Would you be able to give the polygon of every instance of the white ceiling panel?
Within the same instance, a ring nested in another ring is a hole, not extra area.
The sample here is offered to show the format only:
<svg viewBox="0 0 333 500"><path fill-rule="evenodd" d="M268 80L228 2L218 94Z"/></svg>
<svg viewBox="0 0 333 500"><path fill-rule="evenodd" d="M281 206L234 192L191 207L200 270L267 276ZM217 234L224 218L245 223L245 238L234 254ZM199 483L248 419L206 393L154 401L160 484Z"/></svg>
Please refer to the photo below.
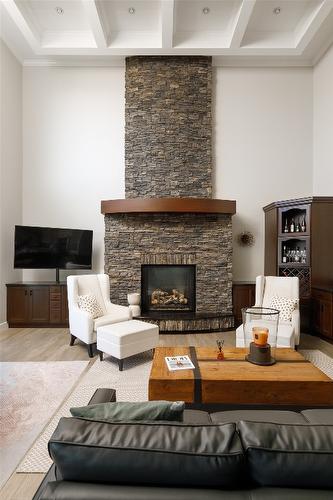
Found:
<svg viewBox="0 0 333 500"><path fill-rule="evenodd" d="M174 43L177 48L195 48L202 47L206 48L213 47L228 47L236 17L241 5L241 0L227 0L223 1L213 0L196 0L192 1L184 0L176 0L174 18L175 22Z"/></svg>
<svg viewBox="0 0 333 500"><path fill-rule="evenodd" d="M101 7L102 14L107 16L107 22L111 32L128 31L134 31L138 32L143 31L158 31L160 26L160 0L134 0L130 1L122 0L101 0L96 3ZM131 13L133 8L135 12Z"/></svg>
<svg viewBox="0 0 333 500"><path fill-rule="evenodd" d="M42 33L45 31L66 31L71 30L76 31L89 30L90 26L83 4L82 0L17 0L16 2L21 11L31 19L38 31ZM56 9L62 9L63 13L59 14Z"/></svg>
<svg viewBox="0 0 333 500"><path fill-rule="evenodd" d="M270 47L295 47L296 43L296 34L300 26L305 26L307 21L323 2L320 0L257 0L247 27L246 34L243 41L243 46L256 46L261 47L265 46Z"/></svg>
<svg viewBox="0 0 333 500"><path fill-rule="evenodd" d="M241 5L241 0L227 0L223 1L215 0L196 0L192 1L184 0L176 0L175 5L175 32L200 32L211 31L224 33L229 30Z"/></svg>
<svg viewBox="0 0 333 500"><path fill-rule="evenodd" d="M247 28L248 32L254 31L279 32L287 32L294 31L304 16L308 16L314 8L318 7L322 2L319 0L257 0ZM273 11L278 8L280 9L280 13L276 15Z"/></svg>

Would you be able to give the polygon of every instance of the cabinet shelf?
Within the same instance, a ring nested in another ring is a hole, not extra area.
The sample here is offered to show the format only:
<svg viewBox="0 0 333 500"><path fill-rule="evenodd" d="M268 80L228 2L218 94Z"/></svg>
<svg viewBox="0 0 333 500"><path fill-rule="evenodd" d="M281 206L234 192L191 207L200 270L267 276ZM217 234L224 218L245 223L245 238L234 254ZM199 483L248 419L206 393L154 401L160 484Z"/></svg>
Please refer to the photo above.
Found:
<svg viewBox="0 0 333 500"><path fill-rule="evenodd" d="M293 268L307 268L311 267L307 264L301 263L280 263L278 267L281 268L286 268L284 267Z"/></svg>
<svg viewBox="0 0 333 500"><path fill-rule="evenodd" d="M278 236L280 238L287 238L289 239L294 238L298 238L309 237L309 232L305 231L306 232L287 232L289 233L284 232L280 232Z"/></svg>

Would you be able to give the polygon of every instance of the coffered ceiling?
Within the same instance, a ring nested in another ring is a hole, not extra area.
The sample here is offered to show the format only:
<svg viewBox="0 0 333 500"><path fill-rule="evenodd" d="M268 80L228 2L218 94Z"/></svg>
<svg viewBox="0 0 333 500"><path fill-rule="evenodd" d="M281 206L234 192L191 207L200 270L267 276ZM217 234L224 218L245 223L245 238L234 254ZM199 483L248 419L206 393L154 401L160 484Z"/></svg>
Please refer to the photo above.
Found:
<svg viewBox="0 0 333 500"><path fill-rule="evenodd" d="M25 64L120 64L126 55L212 55L216 64L233 65L312 65L333 42L333 0L94 0L1 0L1 34L7 44Z"/></svg>

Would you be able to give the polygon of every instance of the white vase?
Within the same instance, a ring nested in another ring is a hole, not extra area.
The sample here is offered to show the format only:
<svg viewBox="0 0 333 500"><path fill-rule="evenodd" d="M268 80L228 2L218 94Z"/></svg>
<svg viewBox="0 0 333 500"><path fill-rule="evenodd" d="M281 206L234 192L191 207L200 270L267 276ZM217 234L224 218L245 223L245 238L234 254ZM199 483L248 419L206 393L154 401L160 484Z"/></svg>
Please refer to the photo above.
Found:
<svg viewBox="0 0 333 500"><path fill-rule="evenodd" d="M130 306L134 306L133 305L139 306L141 298L140 293L131 293L127 295L128 302Z"/></svg>
<svg viewBox="0 0 333 500"><path fill-rule="evenodd" d="M132 314L133 319L134 318L137 317L141 315L141 309L139 305L129 305L129 308Z"/></svg>

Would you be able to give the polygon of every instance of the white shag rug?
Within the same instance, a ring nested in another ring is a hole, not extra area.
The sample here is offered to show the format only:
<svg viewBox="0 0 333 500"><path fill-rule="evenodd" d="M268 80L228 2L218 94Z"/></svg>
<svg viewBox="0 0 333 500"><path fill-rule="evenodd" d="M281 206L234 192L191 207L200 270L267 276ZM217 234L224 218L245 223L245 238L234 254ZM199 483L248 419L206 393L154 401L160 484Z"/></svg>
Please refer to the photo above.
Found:
<svg viewBox="0 0 333 500"><path fill-rule="evenodd" d="M144 353L127 360L123 372L119 372L117 363L110 358L106 358L102 363L98 359L84 376L78 385L53 418L29 451L20 465L17 472L31 473L33 472L46 473L52 462L48 454L47 444L59 421L60 417L65 416L70 416L69 408L73 406L81 406L86 405L97 388L112 388L116 389L117 395L117 401L148 401L148 380L152 362L150 353ZM302 350L298 352L333 379L333 359L318 350Z"/></svg>
<svg viewBox="0 0 333 500"><path fill-rule="evenodd" d="M89 364L85 361L78 361L68 362L57 361L53 362L0 362L0 445L1 449L0 458L0 486L5 483L46 425L63 402L67 395L71 393L74 385L83 371Z"/></svg>

